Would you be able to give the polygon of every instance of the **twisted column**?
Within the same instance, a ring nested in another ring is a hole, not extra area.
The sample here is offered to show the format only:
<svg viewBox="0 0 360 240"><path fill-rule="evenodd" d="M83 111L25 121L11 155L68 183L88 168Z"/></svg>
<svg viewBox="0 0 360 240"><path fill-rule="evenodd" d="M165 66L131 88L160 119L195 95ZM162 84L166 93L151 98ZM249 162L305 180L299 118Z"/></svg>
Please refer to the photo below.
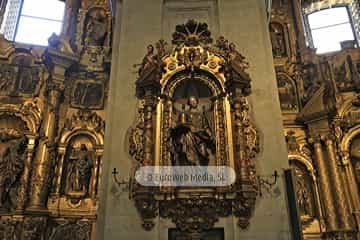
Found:
<svg viewBox="0 0 360 240"><path fill-rule="evenodd" d="M309 139L314 148L315 157L315 161L317 166L317 170L319 182L319 185L324 213L324 219L326 231L334 231L337 229L336 212L335 203L331 193L330 181L331 183L330 177L328 174L328 170L327 166L322 147L320 136L316 136L316 137Z"/></svg>
<svg viewBox="0 0 360 240"><path fill-rule="evenodd" d="M328 161L329 168L328 168L331 179L331 183L333 196L335 201L335 206L337 210L338 216L337 222L339 228L345 230L349 230L353 229L353 221L350 212L349 207L346 200L346 195L344 191L344 187L341 178L337 161L336 150L334 143L334 138L332 135L328 135L325 139L326 150L328 155Z"/></svg>

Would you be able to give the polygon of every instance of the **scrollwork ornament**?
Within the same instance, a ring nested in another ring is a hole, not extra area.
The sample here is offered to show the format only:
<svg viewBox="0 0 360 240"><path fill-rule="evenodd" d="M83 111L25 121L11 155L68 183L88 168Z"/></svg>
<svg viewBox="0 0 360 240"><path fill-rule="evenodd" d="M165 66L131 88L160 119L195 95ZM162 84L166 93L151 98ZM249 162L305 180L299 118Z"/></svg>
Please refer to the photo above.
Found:
<svg viewBox="0 0 360 240"><path fill-rule="evenodd" d="M44 234L47 221L48 220L44 217L28 217L24 220L23 227L23 235L24 239L29 240L36 240L43 239Z"/></svg>
<svg viewBox="0 0 360 240"><path fill-rule="evenodd" d="M144 229L148 231L152 229L155 225L153 221L158 215L158 211L159 207L158 206L158 202L150 196L139 196L135 197L135 205L137 209L140 214L143 221L142 225Z"/></svg>
<svg viewBox="0 0 360 240"><path fill-rule="evenodd" d="M226 200L204 199L184 199L180 200L165 201L160 203L160 216L167 218L171 218L172 220L181 231L193 233L196 232L202 232L211 229L220 217L225 217L230 215L232 211L231 201Z"/></svg>
<svg viewBox="0 0 360 240"><path fill-rule="evenodd" d="M85 222L73 220L70 220L70 221L62 225L56 227L49 239L52 240L90 240L91 229L91 225L89 222Z"/></svg>

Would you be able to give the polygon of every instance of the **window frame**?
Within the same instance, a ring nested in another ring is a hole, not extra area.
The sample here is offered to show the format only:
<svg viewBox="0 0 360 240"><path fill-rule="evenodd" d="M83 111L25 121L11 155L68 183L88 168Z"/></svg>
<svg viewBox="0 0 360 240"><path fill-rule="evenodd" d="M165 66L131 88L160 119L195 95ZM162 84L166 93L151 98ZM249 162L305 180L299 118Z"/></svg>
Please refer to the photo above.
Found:
<svg viewBox="0 0 360 240"><path fill-rule="evenodd" d="M41 47L47 47L47 45L43 45L42 43L29 43L21 41L16 41L17 36L19 32L20 21L22 17L24 17L30 19L36 19L41 21L42 20L46 22L56 22L61 24L60 34L65 21L64 16L65 18L66 5L64 1L64 11L63 15L62 20L58 20L49 18L40 17L40 16L24 14L21 12L23 12L24 2L27 0L18 0L18 2L20 5L20 6L17 12L17 16L15 26L13 29L14 29L14 33L11 40L12 41L16 43L31 45ZM4 19L4 25L5 23L6 19ZM59 0L58 0L56 1L63 2ZM8 4L10 3L9 1Z"/></svg>
<svg viewBox="0 0 360 240"><path fill-rule="evenodd" d="M308 46L313 49L317 49L316 48L314 44L312 31L313 31L310 26L309 17L312 14L325 10L337 8L345 8L348 15L349 20L349 24L350 24L355 43L356 43L356 47L359 47L359 38L355 28L353 16L349 4L342 3L344 4L337 4L333 6L327 7L322 8L311 12L304 15L305 30L307 37ZM336 52L341 51L341 49L339 50L332 51L321 53L317 53L317 55L323 55L330 54ZM330 25L327 27L331 27L336 25Z"/></svg>

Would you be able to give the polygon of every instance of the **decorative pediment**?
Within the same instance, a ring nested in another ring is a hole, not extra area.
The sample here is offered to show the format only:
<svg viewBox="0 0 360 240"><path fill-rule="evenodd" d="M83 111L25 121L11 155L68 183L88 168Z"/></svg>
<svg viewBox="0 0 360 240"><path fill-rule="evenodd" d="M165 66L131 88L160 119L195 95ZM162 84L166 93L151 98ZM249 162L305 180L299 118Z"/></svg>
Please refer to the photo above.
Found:
<svg viewBox="0 0 360 240"><path fill-rule="evenodd" d="M36 99L34 100L36 101L27 101L14 105L16 104L2 104L0 107L0 115L6 114L7 115L13 115L23 120L26 124L27 129L29 130L29 134L32 133L30 134L36 135L40 126L41 123L42 111L38 105Z"/></svg>
<svg viewBox="0 0 360 240"><path fill-rule="evenodd" d="M79 110L69 119L66 120L64 126L62 130L62 136L60 141L63 143L67 142L70 136L78 131L83 131L91 133L95 135L98 142L97 144L103 144L103 139L105 128L105 121L98 115L94 112L87 110Z"/></svg>

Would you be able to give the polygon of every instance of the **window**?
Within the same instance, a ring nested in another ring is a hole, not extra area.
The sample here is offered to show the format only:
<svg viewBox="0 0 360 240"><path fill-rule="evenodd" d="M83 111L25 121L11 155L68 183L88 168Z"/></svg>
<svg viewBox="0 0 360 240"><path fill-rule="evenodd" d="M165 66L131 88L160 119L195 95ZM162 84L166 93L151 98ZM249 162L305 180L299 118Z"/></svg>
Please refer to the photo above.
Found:
<svg viewBox="0 0 360 240"><path fill-rule="evenodd" d="M48 45L48 39L53 33L60 34L62 26L65 4L58 0L10 0L7 8L6 19L4 22L3 30L6 38L18 42L44 46Z"/></svg>
<svg viewBox="0 0 360 240"><path fill-rule="evenodd" d="M312 13L307 16L312 40L313 47L317 49L318 54L336 51L341 50L340 42L348 40L356 40L354 32L350 15L347 7L336 7L322 10Z"/></svg>

